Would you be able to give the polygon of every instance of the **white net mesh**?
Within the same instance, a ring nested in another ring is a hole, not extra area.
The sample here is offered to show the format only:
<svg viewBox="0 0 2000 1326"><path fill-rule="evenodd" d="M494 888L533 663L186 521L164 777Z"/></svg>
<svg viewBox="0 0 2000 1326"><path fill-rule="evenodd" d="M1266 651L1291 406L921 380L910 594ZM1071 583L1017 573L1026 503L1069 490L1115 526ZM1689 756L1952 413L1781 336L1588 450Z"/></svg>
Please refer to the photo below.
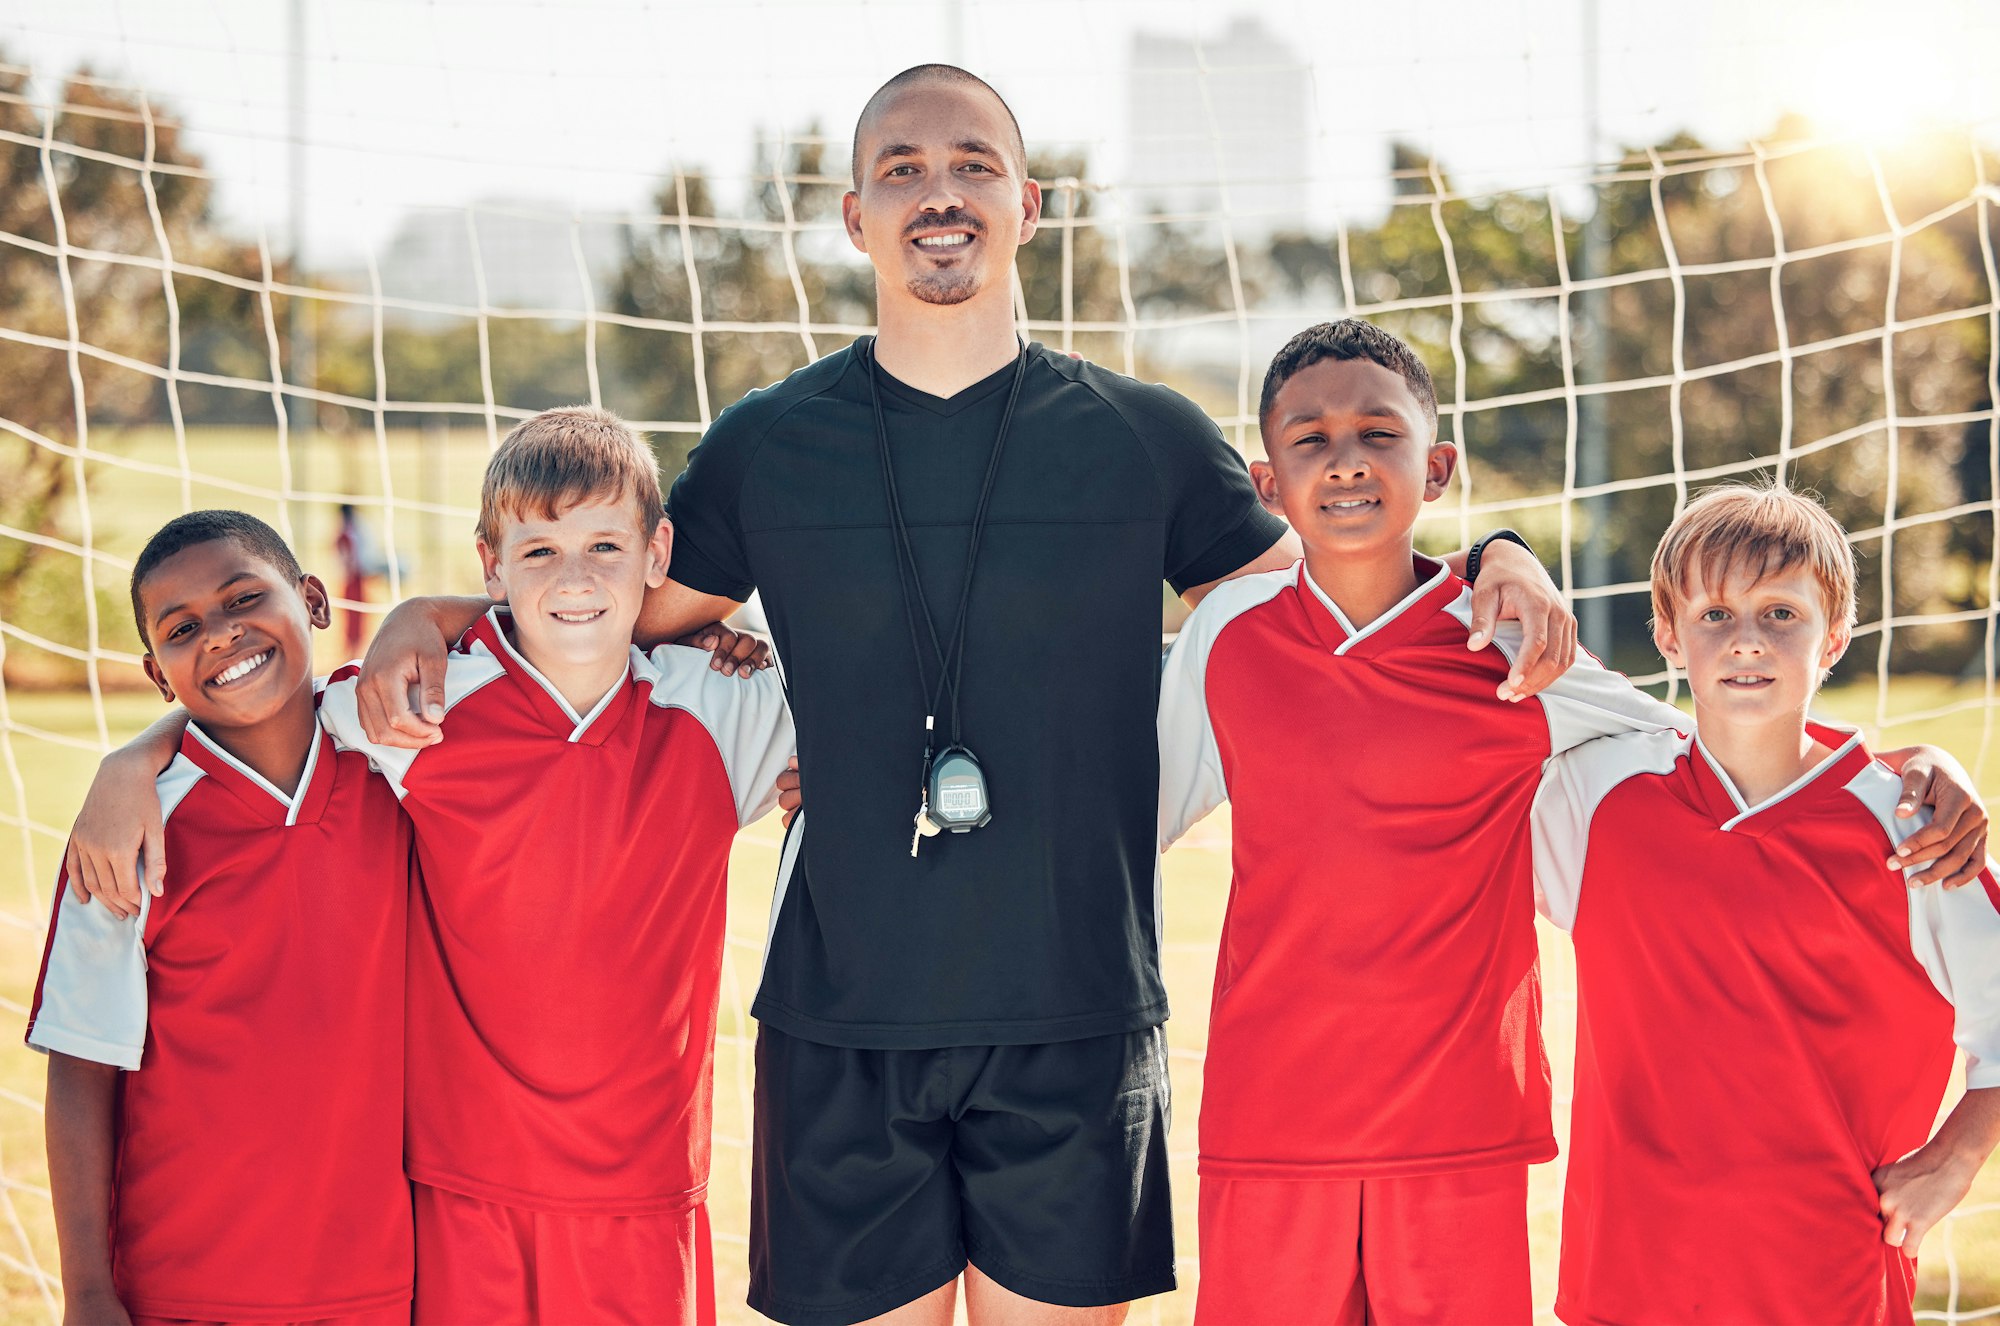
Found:
<svg viewBox="0 0 2000 1326"><path fill-rule="evenodd" d="M869 329L872 287L838 225L849 114L895 68L954 52L995 80L1022 111L1048 214L1020 266L1019 317L1032 337L1189 393L1248 451L1262 364L1303 324L1350 312L1379 320L1420 347L1438 378L1443 433L1462 447L1461 482L1426 518L1425 539L1449 547L1500 523L1523 529L1560 567L1594 648L1639 678L1672 686L1644 636L1646 556L1679 503L1709 481L1772 471L1824 493L1864 558L1862 625L1825 703L1887 746L1928 739L1955 749L1993 797L2000 512L2000 160L1993 118L1935 98L1945 64L1971 79L2000 55L2000 14L1938 0L1891 31L1840 6L1689 21L1670 34L1596 32L1537 0L1478 19L1352 17L1354 42L1314 6L1008 4L694 5L344 4L305 10L301 41L261 7L216 0L166 18L115 4L36 5L0 23L0 933L7 959L0 999L17 1046L64 834L99 754L155 716L122 592L133 554L165 517L198 506L236 506L271 519L333 588L341 616L323 661L342 658L400 595L477 589L469 536L480 466L514 419L581 399L615 408L651 432L670 475L719 408ZM1168 859L1183 1291L1141 1306L1137 1320L1186 1321L1195 1279L1192 1140L1214 939L1228 884L1226 811ZM772 823L750 829L737 852L718 1088L715 1212L725 1316L744 1279L752 992L776 840ZM0 1281L12 1316L45 1319L61 1302L40 1133L41 1064L19 1048L0 1053ZM2000 1173L1994 1167L1927 1248L1920 1317L1954 1321L2000 1317ZM1831 50L1876 71L1846 91L1889 122L1911 105L1940 117L1903 133L1819 129L1778 115ZM1575 1013L1566 940L1545 933L1550 1041L1564 1085ZM1534 1177L1537 1304L1551 1303L1560 1162ZM1880 73L1921 30L1917 78ZM1706 71L1703 98L1660 93L1683 70ZM1061 22L1059 51L1032 31Z"/></svg>

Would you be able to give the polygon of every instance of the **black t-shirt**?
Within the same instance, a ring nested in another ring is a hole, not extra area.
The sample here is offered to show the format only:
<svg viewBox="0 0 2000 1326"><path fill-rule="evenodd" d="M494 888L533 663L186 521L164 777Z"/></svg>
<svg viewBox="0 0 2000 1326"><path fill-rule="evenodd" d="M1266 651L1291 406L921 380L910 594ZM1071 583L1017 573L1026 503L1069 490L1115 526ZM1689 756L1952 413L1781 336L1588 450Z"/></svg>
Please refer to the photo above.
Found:
<svg viewBox="0 0 2000 1326"><path fill-rule="evenodd" d="M943 400L904 386L845 349L745 398L717 418L671 491L673 578L694 590L741 599L760 589L794 706L806 808L787 840L756 1017L790 1035L832 1045L880 1048L1047 1042L1139 1029L1166 1017L1154 876L1158 785L1156 733L1162 578L1181 589L1229 574L1267 550L1285 527L1258 506L1243 463L1197 406L1163 386L1147 385L1033 345L990 504L967 615L962 687L964 743L984 765L994 818L981 829L926 838L914 860L909 847L920 797L926 704L907 625L867 379L876 373L909 537L941 639L954 630L970 527L1015 366Z"/></svg>

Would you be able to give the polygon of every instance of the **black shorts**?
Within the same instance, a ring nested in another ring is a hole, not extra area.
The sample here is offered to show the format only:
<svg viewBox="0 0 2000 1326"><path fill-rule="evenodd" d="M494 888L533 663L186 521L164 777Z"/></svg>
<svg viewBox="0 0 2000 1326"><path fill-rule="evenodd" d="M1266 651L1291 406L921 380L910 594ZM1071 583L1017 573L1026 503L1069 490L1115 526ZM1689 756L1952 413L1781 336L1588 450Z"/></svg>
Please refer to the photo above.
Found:
<svg viewBox="0 0 2000 1326"><path fill-rule="evenodd" d="M969 1262L1006 1289L1044 1303L1083 1307L1121 1303L1175 1288L1168 1173L1169 1084L1163 1032L1158 1028L1048 1044L915 1050L852 1049L807 1042L763 1026L758 1033L748 1302L760 1313L791 1326L848 1326L913 1301L956 1278Z"/></svg>

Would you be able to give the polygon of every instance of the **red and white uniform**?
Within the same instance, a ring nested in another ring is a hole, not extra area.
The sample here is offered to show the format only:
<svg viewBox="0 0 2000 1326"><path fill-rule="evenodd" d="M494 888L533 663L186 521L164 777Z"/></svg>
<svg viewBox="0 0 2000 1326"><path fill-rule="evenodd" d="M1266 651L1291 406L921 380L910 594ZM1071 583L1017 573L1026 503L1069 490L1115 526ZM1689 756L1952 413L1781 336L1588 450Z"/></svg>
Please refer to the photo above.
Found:
<svg viewBox="0 0 2000 1326"><path fill-rule="evenodd" d="M1835 753L1787 789L1751 807L1697 740L1675 734L1628 736L1579 748L1551 763L1534 808L1535 870L1546 915L1574 935L1580 999L1576 1079L1557 1313L1565 1322L1910 1322L1915 1264L1884 1242L1871 1171L1921 1146L1930 1135L1958 1045L1967 1053L1969 1087L2000 1087L2000 895L1991 864L1975 885L1911 889L1882 863L1924 820L1895 818L1901 783L1848 732L1813 728Z"/></svg>
<svg viewBox="0 0 2000 1326"><path fill-rule="evenodd" d="M775 804L774 779L794 749L790 722L775 673L740 679L711 670L705 652L673 646L632 654L628 675L587 714L579 715L511 645L498 608L472 628L449 658L444 742L416 752L369 745L356 717L353 681L338 678L328 687L321 718L346 743L368 750L413 821L426 883L410 946L409 1176L443 1194L546 1216L661 1218L678 1223L707 1266L706 1225L693 1215L704 1199L710 1159L713 1064L729 846L736 831ZM626 1301L641 1316L657 1315L667 1298L685 1313L699 1286L635 1286ZM420 1218L418 1315L464 1315L430 1293L432 1253ZM524 1282L531 1317L561 1318L563 1302ZM508 1267L457 1275L454 1282L490 1281ZM506 1221L486 1221L497 1248L507 1245ZM532 1277L533 1249L521 1244L519 1275ZM633 1226L633 1239L658 1240L658 1228ZM435 1226L465 1231L479 1222L455 1218ZM576 1303L571 1316L607 1307Z"/></svg>
<svg viewBox="0 0 2000 1326"><path fill-rule="evenodd" d="M1685 720L1586 658L1541 694L1513 705L1494 696L1520 640L1519 624L1502 622L1494 647L1468 651L1471 588L1436 562L1418 558L1419 588L1375 622L1357 630L1299 566L1223 584L1192 615L1168 659L1161 700L1162 848L1225 798L1234 806L1233 883L1218 962L1200 1128L1200 1174L1209 1182L1407 1179L1547 1160L1554 1155L1548 1065L1538 1032L1541 1006L1527 814L1547 757L1596 736ZM1202 1229L1204 1304L1218 1253L1258 1257L1258 1243ZM1504 1273L1518 1280L1525 1311L1527 1265L1524 1233Z"/></svg>
<svg viewBox="0 0 2000 1326"><path fill-rule="evenodd" d="M140 918L121 921L100 905L77 903L62 880L28 1026L29 1045L132 1070L121 1079L111 1250L117 1293L132 1315L259 1323L408 1312L412 1279L411 1195L403 1174L404 972L411 852L410 825L366 761L318 733L295 794L287 796L189 724L178 755L156 781L174 873L163 898L142 897Z"/></svg>

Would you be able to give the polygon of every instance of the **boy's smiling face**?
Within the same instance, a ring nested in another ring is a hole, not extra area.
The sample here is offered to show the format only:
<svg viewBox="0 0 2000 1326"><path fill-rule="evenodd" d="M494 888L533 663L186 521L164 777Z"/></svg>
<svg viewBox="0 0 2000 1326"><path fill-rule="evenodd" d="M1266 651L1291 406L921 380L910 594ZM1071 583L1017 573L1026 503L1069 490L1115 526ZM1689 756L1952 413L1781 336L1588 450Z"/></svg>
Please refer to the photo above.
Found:
<svg viewBox="0 0 2000 1326"><path fill-rule="evenodd" d="M516 644L530 661L561 688L557 673L566 669L595 670L624 663L646 590L664 583L671 543L671 527L662 519L649 531L641 531L632 500L619 496L571 504L553 516L522 512L502 518L499 548L478 545L489 594L510 607Z"/></svg>
<svg viewBox="0 0 2000 1326"><path fill-rule="evenodd" d="M1252 476L1264 505L1279 509L1310 550L1341 554L1380 550L1386 542L1408 543L1422 504L1443 494L1456 467L1456 447L1434 441L1434 426L1401 374L1367 359L1324 358L1299 370L1281 385L1264 420L1267 460L1252 463Z"/></svg>
<svg viewBox="0 0 2000 1326"><path fill-rule="evenodd" d="M231 538L217 538L189 546L157 565L139 588L149 646L143 668L167 701L181 703L195 722L213 732L252 727L270 719L312 686L311 630L330 625L329 603L323 584L309 574L294 585L270 563Z"/></svg>
<svg viewBox="0 0 2000 1326"><path fill-rule="evenodd" d="M1751 724L1793 719L1806 711L1824 673L1843 654L1851 636L1848 626L1829 623L1824 589L1808 567L1799 564L1777 574L1760 576L1732 568L1721 573L1717 585L1706 585L1698 565L1692 568L1675 621L1655 624L1655 640L1663 656L1686 673L1698 707L1699 723Z"/></svg>

